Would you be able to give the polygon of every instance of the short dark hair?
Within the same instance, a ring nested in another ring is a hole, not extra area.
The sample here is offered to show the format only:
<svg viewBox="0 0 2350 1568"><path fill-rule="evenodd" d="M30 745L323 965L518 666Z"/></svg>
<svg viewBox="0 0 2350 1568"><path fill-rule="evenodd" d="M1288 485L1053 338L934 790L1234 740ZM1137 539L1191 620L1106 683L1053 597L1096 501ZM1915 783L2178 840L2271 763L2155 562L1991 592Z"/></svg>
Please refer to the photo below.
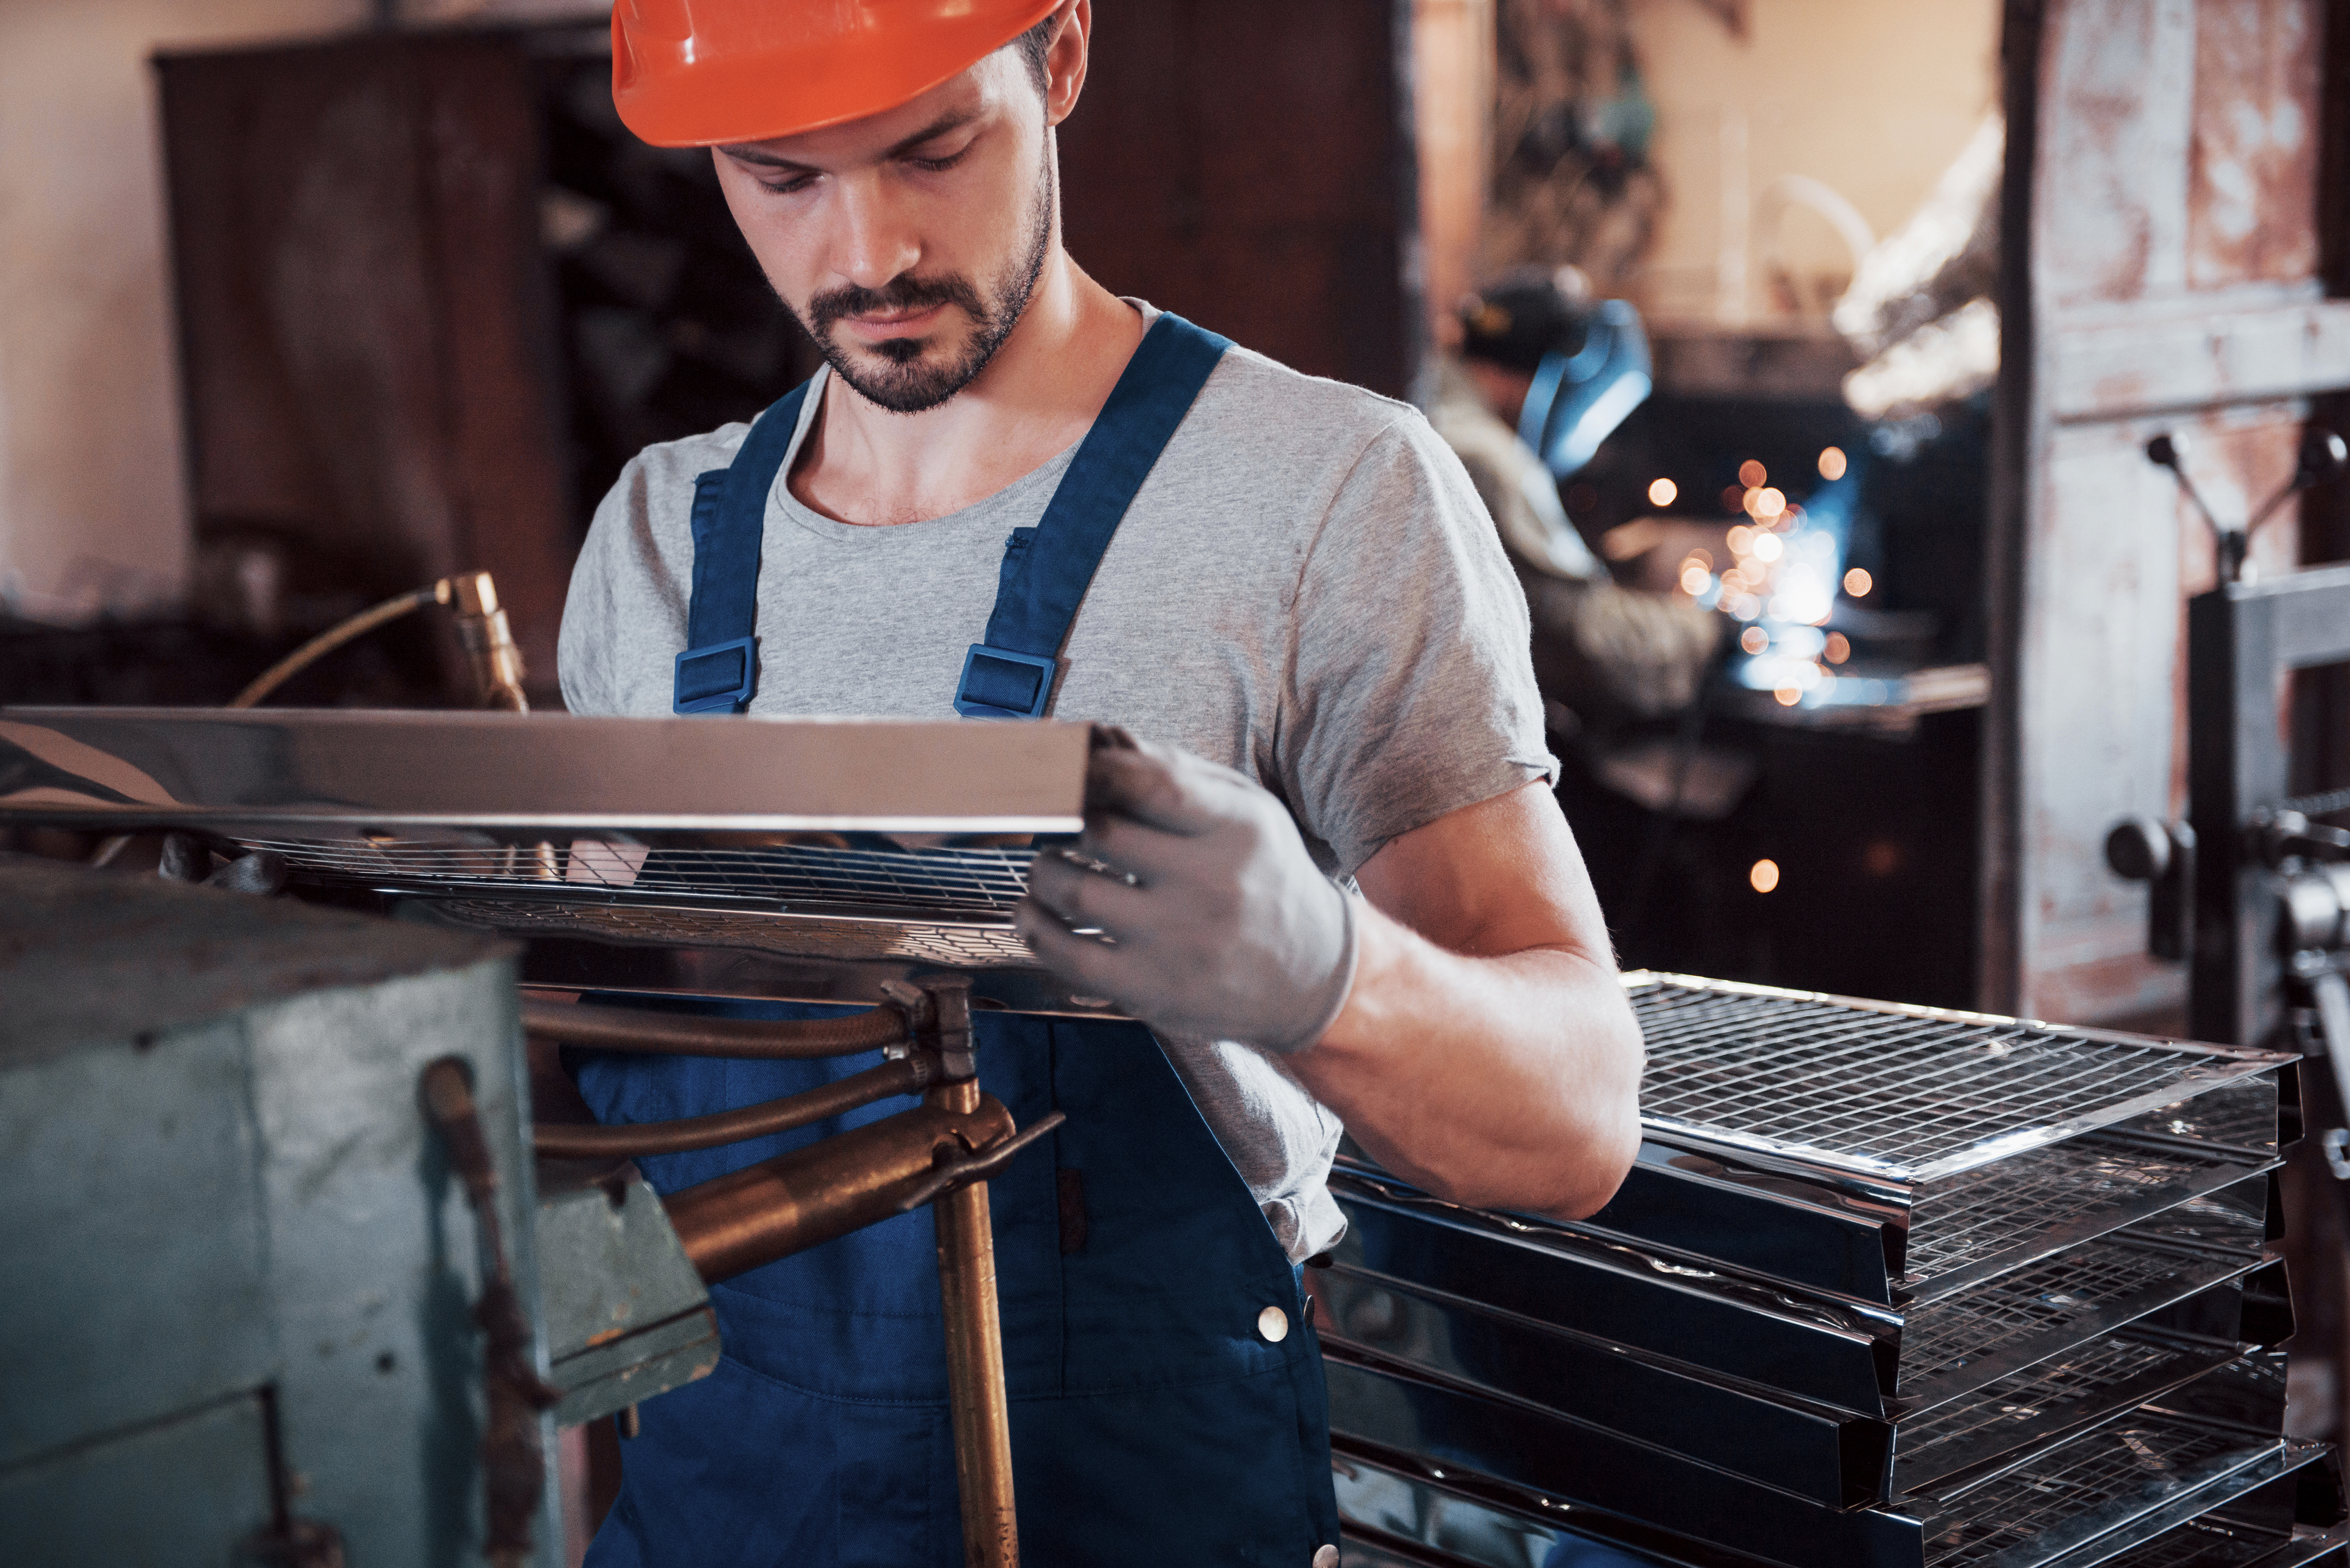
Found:
<svg viewBox="0 0 2350 1568"><path fill-rule="evenodd" d="M1050 16L1019 36L1013 44L1026 65L1040 96L1046 95L1049 87L1048 53L1056 33L1056 16Z"/></svg>

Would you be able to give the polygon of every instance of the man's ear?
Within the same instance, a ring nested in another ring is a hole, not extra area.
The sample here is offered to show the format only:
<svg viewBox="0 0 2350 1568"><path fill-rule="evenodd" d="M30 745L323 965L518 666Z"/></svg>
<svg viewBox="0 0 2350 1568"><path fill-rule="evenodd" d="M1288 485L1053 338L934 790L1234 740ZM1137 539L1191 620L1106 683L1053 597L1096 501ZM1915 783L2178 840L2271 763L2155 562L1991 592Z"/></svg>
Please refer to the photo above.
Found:
<svg viewBox="0 0 2350 1568"><path fill-rule="evenodd" d="M1074 111L1083 86L1088 60L1092 16L1091 0L1063 0L1055 16L1055 31L1046 57L1045 122L1048 128L1057 126Z"/></svg>

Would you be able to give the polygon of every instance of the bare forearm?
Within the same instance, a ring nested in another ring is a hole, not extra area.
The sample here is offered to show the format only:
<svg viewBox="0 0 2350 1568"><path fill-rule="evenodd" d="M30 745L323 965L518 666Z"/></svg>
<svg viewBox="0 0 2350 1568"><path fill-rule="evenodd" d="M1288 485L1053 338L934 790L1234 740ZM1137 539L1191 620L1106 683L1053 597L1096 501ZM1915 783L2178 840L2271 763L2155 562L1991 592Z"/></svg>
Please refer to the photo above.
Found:
<svg viewBox="0 0 2350 1568"><path fill-rule="evenodd" d="M1372 908L1364 908L1356 983L1343 1012L1316 1045L1289 1060L1305 1084L1339 1116L1367 1152L1398 1175L1452 1201L1578 1218L1597 1210L1613 1194L1637 1151L1640 1037L1612 966L1565 949L1542 948L1485 958L1446 951Z"/></svg>

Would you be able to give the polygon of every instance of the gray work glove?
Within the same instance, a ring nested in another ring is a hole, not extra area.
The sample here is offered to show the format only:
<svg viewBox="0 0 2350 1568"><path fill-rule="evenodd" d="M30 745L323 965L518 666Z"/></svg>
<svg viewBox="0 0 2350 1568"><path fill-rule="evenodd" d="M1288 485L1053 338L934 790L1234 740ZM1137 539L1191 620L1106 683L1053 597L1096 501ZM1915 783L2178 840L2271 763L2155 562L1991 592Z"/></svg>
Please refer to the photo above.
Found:
<svg viewBox="0 0 2350 1568"><path fill-rule="evenodd" d="M1315 865L1283 804L1243 775L1179 749L1139 742L1122 732L1102 728L1089 763L1085 833L1077 848L1040 853L1015 919L1020 936L1075 993L1101 996L1164 1033L1243 1042L1281 1055L1315 1044L1340 1012L1353 981L1357 944L1353 898Z"/></svg>

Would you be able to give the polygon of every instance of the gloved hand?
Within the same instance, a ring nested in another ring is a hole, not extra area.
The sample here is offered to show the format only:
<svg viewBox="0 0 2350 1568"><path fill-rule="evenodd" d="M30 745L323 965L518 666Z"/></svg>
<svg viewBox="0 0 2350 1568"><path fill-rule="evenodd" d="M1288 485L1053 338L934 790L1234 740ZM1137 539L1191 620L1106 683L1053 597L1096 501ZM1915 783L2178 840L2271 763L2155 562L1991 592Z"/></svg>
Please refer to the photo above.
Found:
<svg viewBox="0 0 2350 1568"><path fill-rule="evenodd" d="M1242 774L1175 748L1149 744L1107 727L1098 731L1088 770L1086 829L1078 847L1039 854L1015 921L1022 939L1075 992L1109 998L1125 1012L1170 1033L1243 1042L1284 1055L1315 1044L1339 1012L1351 987L1357 952L1354 899L1315 866L1281 802Z"/></svg>

